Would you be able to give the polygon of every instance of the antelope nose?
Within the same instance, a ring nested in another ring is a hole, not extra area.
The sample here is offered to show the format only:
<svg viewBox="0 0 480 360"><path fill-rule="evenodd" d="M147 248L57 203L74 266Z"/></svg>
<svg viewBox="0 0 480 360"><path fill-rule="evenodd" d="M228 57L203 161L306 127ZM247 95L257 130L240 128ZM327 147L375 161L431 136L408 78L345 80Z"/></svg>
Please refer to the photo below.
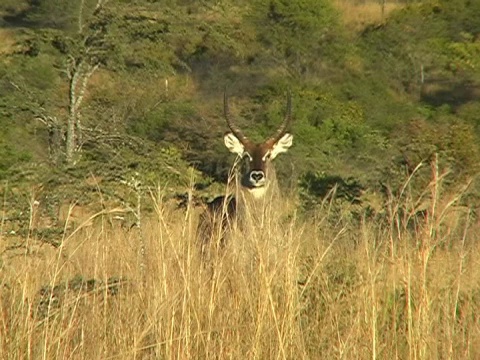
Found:
<svg viewBox="0 0 480 360"><path fill-rule="evenodd" d="M250 174L250 178L252 183L259 183L263 181L265 177L265 176L263 171L252 171Z"/></svg>

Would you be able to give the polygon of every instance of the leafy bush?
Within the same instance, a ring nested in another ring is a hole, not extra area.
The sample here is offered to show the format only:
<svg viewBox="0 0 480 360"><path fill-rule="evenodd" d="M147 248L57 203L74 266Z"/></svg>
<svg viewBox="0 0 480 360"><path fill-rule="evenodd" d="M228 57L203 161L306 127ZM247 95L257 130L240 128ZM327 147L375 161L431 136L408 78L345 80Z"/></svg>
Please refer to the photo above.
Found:
<svg viewBox="0 0 480 360"><path fill-rule="evenodd" d="M6 179L12 175L11 168L16 165L27 162L31 160L31 156L26 152L16 149L11 145L1 139L0 140L0 180Z"/></svg>
<svg viewBox="0 0 480 360"><path fill-rule="evenodd" d="M265 63L269 66L282 67L296 76L300 75L309 76L316 73L322 69L322 63L318 61L319 58L332 60L342 58L344 44L338 14L328 1L304 0L292 2L284 0L264 1L253 2L253 10L251 19L255 27L259 44L256 62Z"/></svg>
<svg viewBox="0 0 480 360"><path fill-rule="evenodd" d="M299 182L301 204L306 210L310 210L314 209L325 202L333 201L346 202L350 204L357 204L361 202L360 197L364 188L356 179L350 177L345 179L338 176L333 176L322 173L306 172L301 178Z"/></svg>
<svg viewBox="0 0 480 360"><path fill-rule="evenodd" d="M479 5L474 2L465 0L443 1L429 1L409 6L398 12L382 27L370 28L363 34L362 41L365 50L365 55L370 58L373 69L381 76L397 83L399 88L411 93L417 96L421 82L444 80L454 80L459 71L475 72L478 67L478 56L480 52L480 44L474 40L480 30L477 17L473 16Z"/></svg>

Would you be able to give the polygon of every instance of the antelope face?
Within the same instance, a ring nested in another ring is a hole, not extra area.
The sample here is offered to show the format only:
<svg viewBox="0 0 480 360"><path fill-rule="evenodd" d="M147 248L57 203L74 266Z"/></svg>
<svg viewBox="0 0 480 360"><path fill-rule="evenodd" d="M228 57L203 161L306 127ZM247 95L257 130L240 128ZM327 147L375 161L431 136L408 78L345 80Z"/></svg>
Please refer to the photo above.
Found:
<svg viewBox="0 0 480 360"><path fill-rule="evenodd" d="M283 122L277 131L272 137L261 143L254 143L244 136L240 129L236 127L230 119L227 97L225 96L224 104L227 123L231 131L224 136L225 145L231 152L236 154L241 158L245 160L245 168L242 175L241 185L257 194L262 194L260 190L264 190L268 185L268 171L270 163L278 154L285 152L292 146L293 136L289 133L287 133L287 129L291 121L291 101L289 96L287 100L287 113Z"/></svg>
<svg viewBox="0 0 480 360"><path fill-rule="evenodd" d="M225 144L229 150L245 160L245 170L242 176L242 185L250 189L260 188L265 186L267 184L269 163L279 154L287 151L292 144L293 138L292 134L286 133L275 143L270 139L262 143L257 144L249 142L243 143L232 133L227 133L224 138Z"/></svg>

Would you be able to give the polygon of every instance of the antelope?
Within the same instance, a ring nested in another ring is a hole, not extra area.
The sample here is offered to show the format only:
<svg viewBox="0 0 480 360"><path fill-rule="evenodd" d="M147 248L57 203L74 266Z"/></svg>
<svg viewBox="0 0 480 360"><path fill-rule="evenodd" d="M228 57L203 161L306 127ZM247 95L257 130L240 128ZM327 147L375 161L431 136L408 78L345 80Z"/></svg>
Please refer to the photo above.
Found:
<svg viewBox="0 0 480 360"><path fill-rule="evenodd" d="M287 151L292 145L293 137L288 131L291 124L291 96L288 92L285 118L274 134L263 142L255 143L248 138L233 121L230 113L227 94L224 93L224 114L229 131L224 136L224 144L230 152L237 155L233 168L233 182L231 176L226 195L218 197L206 205L205 210L200 220L199 228L202 238L202 252L205 245L215 236L220 245L224 245L226 233L236 224L238 218L243 221L247 217L256 219L254 226L260 226L259 222L266 216L266 209L271 206L279 192L275 171L272 162L278 155Z"/></svg>

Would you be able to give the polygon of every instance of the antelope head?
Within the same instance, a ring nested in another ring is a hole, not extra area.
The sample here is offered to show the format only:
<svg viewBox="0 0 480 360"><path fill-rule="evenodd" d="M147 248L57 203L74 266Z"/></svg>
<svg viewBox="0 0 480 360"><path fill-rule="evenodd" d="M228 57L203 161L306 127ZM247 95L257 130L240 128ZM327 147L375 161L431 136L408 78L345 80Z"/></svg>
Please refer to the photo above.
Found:
<svg viewBox="0 0 480 360"><path fill-rule="evenodd" d="M282 123L273 136L260 143L255 143L248 139L234 123L231 119L228 103L227 95L225 93L224 98L224 112L228 127L231 131L224 136L225 146L233 153L237 154L240 158L245 159L246 166L241 176L241 184L255 195L262 195L269 184L269 176L273 176L273 174L269 174L270 162L279 154L287 151L292 146L293 136L287 131L291 123L291 97L288 93L286 114Z"/></svg>

